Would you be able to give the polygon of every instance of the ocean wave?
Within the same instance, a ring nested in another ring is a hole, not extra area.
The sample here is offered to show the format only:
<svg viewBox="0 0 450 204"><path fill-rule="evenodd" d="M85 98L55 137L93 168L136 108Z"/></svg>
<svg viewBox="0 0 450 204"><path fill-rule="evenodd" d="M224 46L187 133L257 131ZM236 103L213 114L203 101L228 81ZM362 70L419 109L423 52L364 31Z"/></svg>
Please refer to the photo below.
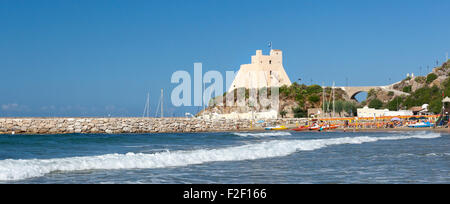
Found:
<svg viewBox="0 0 450 204"><path fill-rule="evenodd" d="M450 153L427 153L429 154L425 154L425 156L434 157L445 157L450 156Z"/></svg>
<svg viewBox="0 0 450 204"><path fill-rule="evenodd" d="M288 136L293 135L289 132L268 132L258 133L240 132L235 132L234 135L242 137L263 137L280 136Z"/></svg>
<svg viewBox="0 0 450 204"><path fill-rule="evenodd" d="M17 160L9 159L0 161L0 180L18 180L42 176L49 173L57 171L69 171L106 169L134 169L161 168L192 165L210 162L251 160L275 157L280 157L289 155L298 151L310 151L323 148L331 145L350 144L358 144L383 140L397 140L417 138L422 139L428 139L440 137L439 133L428 133L423 135L419 134L415 135L380 137L370 137L366 136L325 139L299 140L277 140L239 146L216 149L203 149L187 151L167 151L150 154L137 153L117 154L109 154L96 156L76 157L48 159L37 159Z"/></svg>

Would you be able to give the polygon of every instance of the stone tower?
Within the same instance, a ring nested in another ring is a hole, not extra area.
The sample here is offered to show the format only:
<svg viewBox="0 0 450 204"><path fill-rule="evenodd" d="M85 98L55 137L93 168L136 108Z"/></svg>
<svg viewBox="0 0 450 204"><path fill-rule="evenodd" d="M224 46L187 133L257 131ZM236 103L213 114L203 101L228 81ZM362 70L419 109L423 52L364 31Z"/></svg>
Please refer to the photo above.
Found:
<svg viewBox="0 0 450 204"><path fill-rule="evenodd" d="M239 70L233 82L227 91L230 92L235 89L244 87L250 89L254 88L273 87L279 87L285 85L290 86L291 82L289 78L284 69L282 62L282 51L277 49L273 49L270 51L270 55L263 55L261 50L257 50L255 55L251 57L251 64L245 64L241 65Z"/></svg>

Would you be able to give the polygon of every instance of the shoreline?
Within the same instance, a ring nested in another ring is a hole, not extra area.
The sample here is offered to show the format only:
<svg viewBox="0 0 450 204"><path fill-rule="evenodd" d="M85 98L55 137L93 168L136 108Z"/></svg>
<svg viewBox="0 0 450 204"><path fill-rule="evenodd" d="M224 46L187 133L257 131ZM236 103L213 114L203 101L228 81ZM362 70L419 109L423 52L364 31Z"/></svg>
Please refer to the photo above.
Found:
<svg viewBox="0 0 450 204"><path fill-rule="evenodd" d="M153 132L123 132L117 133L95 132L83 132L77 133L73 132L61 133L48 132L46 133L24 132L16 133L12 134L11 132L0 132L0 136L3 135L57 135L80 134L153 134L176 133L186 133L190 134L203 133L236 133L253 132L257 133L266 132L268 133L273 132L287 132L310 133L317 133L324 132L322 133L339 132L357 133L380 132L425 132L446 133L450 134L450 128L391 128L393 129L385 128L370 128L348 129L343 129L339 128L334 130L316 131L318 130L295 131L290 128L286 130L266 130L263 128L253 128L249 129L244 129L222 130L215 130L199 131L181 132L175 131Z"/></svg>

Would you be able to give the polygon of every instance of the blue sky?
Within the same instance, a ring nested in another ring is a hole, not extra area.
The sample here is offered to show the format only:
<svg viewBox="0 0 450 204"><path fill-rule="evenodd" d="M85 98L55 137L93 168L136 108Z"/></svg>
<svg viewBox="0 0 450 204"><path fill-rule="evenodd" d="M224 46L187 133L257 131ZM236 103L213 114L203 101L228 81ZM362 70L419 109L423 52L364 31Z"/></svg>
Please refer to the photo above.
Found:
<svg viewBox="0 0 450 204"><path fill-rule="evenodd" d="M166 115L181 115L186 111L195 112L198 108L175 108L170 106L170 92L177 85L169 83L172 73L178 70L193 71L193 62L203 62L203 71L214 70L225 71L239 69L239 64L250 63L250 57L258 48L268 53L267 42L272 40L274 48L283 50L285 68L292 81L302 78L303 83L331 84L334 80L339 85L346 85L346 77L350 86L382 85L403 79L408 72L425 73L427 68L444 61L446 52L450 52L450 0L414 1L348 1L300 1L235 0L157 1L110 1L88 0L40 1L0 0L0 116L106 116L142 116L147 91L151 91L151 110L154 114L161 87L166 90Z"/></svg>

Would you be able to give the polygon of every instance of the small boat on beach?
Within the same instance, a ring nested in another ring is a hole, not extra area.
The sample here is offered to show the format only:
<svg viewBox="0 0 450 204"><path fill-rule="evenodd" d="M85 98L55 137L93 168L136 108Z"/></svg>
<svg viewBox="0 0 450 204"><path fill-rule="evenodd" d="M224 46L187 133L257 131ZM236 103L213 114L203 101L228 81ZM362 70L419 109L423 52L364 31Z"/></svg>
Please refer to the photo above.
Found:
<svg viewBox="0 0 450 204"><path fill-rule="evenodd" d="M314 125L310 127L309 126L309 130L318 130L322 127L320 125L316 124Z"/></svg>
<svg viewBox="0 0 450 204"><path fill-rule="evenodd" d="M432 127L432 124L429 122L418 122L420 123L410 124L409 123L408 127L415 128L423 128Z"/></svg>
<svg viewBox="0 0 450 204"><path fill-rule="evenodd" d="M268 127L265 128L265 130L284 130L289 129L287 127L282 125L282 126Z"/></svg>
<svg viewBox="0 0 450 204"><path fill-rule="evenodd" d="M296 131L304 131L309 130L309 127L307 126L300 126L291 130Z"/></svg>
<svg viewBox="0 0 450 204"><path fill-rule="evenodd" d="M322 130L327 130L336 129L340 126L336 125L316 125L311 127L308 129L313 130L317 130L321 131Z"/></svg>
<svg viewBox="0 0 450 204"><path fill-rule="evenodd" d="M336 129L340 126L338 125L326 125L328 126L324 126L323 125L322 130L327 130Z"/></svg>

